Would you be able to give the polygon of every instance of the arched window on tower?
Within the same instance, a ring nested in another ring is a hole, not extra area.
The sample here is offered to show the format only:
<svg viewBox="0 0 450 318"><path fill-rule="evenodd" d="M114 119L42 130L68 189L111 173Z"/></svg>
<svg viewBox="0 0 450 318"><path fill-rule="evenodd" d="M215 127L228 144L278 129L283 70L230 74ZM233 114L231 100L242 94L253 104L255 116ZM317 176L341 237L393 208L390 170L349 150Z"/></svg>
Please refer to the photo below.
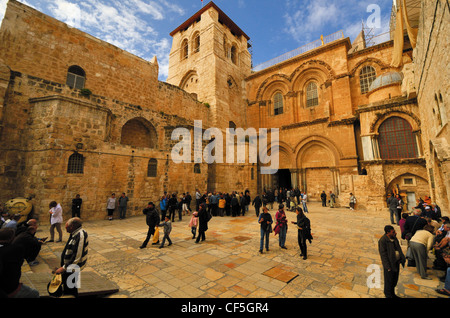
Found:
<svg viewBox="0 0 450 318"><path fill-rule="evenodd" d="M67 171L68 174L83 174L84 172L84 159L85 159L83 155L78 153L73 153L69 158L68 162Z"/></svg>
<svg viewBox="0 0 450 318"><path fill-rule="evenodd" d="M200 33L196 33L194 37L193 46L193 52L196 53L200 51Z"/></svg>
<svg viewBox="0 0 450 318"><path fill-rule="evenodd" d="M155 158L151 158L148 163L148 167L147 174L148 177L156 177L157 175L157 160Z"/></svg>
<svg viewBox="0 0 450 318"><path fill-rule="evenodd" d="M306 106L308 107L317 106L319 103L318 95L318 91L317 84L314 82L309 82L306 89Z"/></svg>
<svg viewBox="0 0 450 318"><path fill-rule="evenodd" d="M188 40L186 39L182 42L181 49L181 59L183 60L188 58L189 56L189 47Z"/></svg>
<svg viewBox="0 0 450 318"><path fill-rule="evenodd" d="M405 119L398 117L390 117L381 124L378 131L379 133L378 141L381 159L395 159L418 158L418 149L415 136L414 136L411 125Z"/></svg>
<svg viewBox="0 0 450 318"><path fill-rule="evenodd" d="M80 89L84 88L84 86L86 78L85 71L80 67L76 65L74 65L69 67L67 75L66 83L69 87L73 88Z"/></svg>
<svg viewBox="0 0 450 318"><path fill-rule="evenodd" d="M276 92L274 96L274 115L278 115L283 113L283 96L281 92Z"/></svg>
<svg viewBox="0 0 450 318"><path fill-rule="evenodd" d="M375 69L371 66L370 65L366 65L361 69L360 74L360 84L361 94L364 94L368 92L371 84L376 78L376 73Z"/></svg>

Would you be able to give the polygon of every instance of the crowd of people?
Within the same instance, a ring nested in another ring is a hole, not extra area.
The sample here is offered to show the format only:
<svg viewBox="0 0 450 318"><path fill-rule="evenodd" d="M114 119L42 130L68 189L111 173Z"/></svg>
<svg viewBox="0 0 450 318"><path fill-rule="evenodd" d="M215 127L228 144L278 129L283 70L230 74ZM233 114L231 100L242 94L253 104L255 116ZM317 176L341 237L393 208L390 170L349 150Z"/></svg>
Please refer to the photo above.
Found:
<svg viewBox="0 0 450 318"><path fill-rule="evenodd" d="M450 297L450 222L448 216L443 216L439 206L431 202L431 198L427 197L423 200L419 199L416 205L411 213L403 212L404 208L404 203L401 196L392 194L387 200L387 205L389 209L391 225L386 225L384 231L385 233L378 243L379 247L379 251L384 271L384 293L387 298L395 298L399 297L395 293L395 288L398 282L400 265L404 266L415 267L421 279L429 280L427 263L430 252L434 254L435 258L433 262L432 269L443 271L444 275L439 278L444 284L444 288L436 289L437 293ZM407 245L406 256L403 252L400 246L395 229L392 225L399 225L401 238L407 241Z"/></svg>

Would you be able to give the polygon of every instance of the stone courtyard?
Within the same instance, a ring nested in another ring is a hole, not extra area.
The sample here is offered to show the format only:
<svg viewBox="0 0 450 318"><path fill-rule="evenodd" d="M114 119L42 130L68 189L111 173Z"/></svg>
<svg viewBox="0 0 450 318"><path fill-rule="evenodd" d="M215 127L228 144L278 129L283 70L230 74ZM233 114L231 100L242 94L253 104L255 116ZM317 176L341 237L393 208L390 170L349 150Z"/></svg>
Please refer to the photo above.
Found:
<svg viewBox="0 0 450 318"><path fill-rule="evenodd" d="M144 216L137 216L124 219L87 221L83 225L89 236L89 253L87 266L81 275L81 284L84 273L93 272L117 286L118 291L104 297L115 298L236 298L257 299L280 298L384 298L382 278L380 288L368 288L367 281L373 270L367 270L372 263L379 266L383 275L377 245L378 240L383 234L384 225L389 224L389 213L375 213L339 208L322 207L320 203L310 202L309 209L313 238L312 244L308 244L308 260L300 258L297 242L297 232L294 224L289 225L286 242L287 250L278 247L278 237L270 236L270 251L259 254L259 225L253 208L243 217L214 217L209 223L209 229L206 233L206 241L195 244L188 226L190 216L184 216L182 221L174 220L171 236L173 246L161 248L157 245L148 245L146 249L138 249L146 235L147 229ZM431 269L433 257L430 253L428 273L432 280L421 280L415 268L407 267L401 269L398 291L399 296L407 298L441 298L434 290L443 285L438 278L445 273ZM39 264L31 267L24 263L23 276L49 272L59 264L59 258L68 235L64 232L63 243L44 243L38 258ZM38 229L37 237L48 237L48 226L44 225ZM295 212L287 212L288 222L295 221ZM406 253L406 241L401 241L402 246ZM400 228L395 226L397 233L400 238ZM277 210L269 210L273 217Z"/></svg>

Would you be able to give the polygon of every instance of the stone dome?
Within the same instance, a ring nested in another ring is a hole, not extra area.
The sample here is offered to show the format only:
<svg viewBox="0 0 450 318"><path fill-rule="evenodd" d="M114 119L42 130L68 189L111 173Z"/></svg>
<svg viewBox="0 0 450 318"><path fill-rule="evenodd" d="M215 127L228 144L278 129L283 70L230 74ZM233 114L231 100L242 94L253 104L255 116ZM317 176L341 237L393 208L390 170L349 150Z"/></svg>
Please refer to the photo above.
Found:
<svg viewBox="0 0 450 318"><path fill-rule="evenodd" d="M379 75L371 84L369 88L369 92L379 88L387 86L393 84L401 84L403 79L403 77L402 73L393 71L394 72L389 72Z"/></svg>

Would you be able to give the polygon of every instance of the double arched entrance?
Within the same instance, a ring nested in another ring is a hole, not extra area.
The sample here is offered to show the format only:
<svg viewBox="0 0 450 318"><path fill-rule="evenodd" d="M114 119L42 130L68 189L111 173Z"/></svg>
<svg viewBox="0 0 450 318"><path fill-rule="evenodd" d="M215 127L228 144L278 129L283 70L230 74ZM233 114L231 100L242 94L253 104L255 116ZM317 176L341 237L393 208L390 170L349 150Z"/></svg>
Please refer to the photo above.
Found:
<svg viewBox="0 0 450 318"><path fill-rule="evenodd" d="M335 145L325 138L318 136L313 136L303 140L294 148L285 143L280 142L279 147L279 169L274 175L261 175L261 190L285 188L288 189L293 189L297 188L307 193L310 198L319 198L323 190L328 194L331 190L338 195L340 191L339 172L339 162L340 154Z"/></svg>

